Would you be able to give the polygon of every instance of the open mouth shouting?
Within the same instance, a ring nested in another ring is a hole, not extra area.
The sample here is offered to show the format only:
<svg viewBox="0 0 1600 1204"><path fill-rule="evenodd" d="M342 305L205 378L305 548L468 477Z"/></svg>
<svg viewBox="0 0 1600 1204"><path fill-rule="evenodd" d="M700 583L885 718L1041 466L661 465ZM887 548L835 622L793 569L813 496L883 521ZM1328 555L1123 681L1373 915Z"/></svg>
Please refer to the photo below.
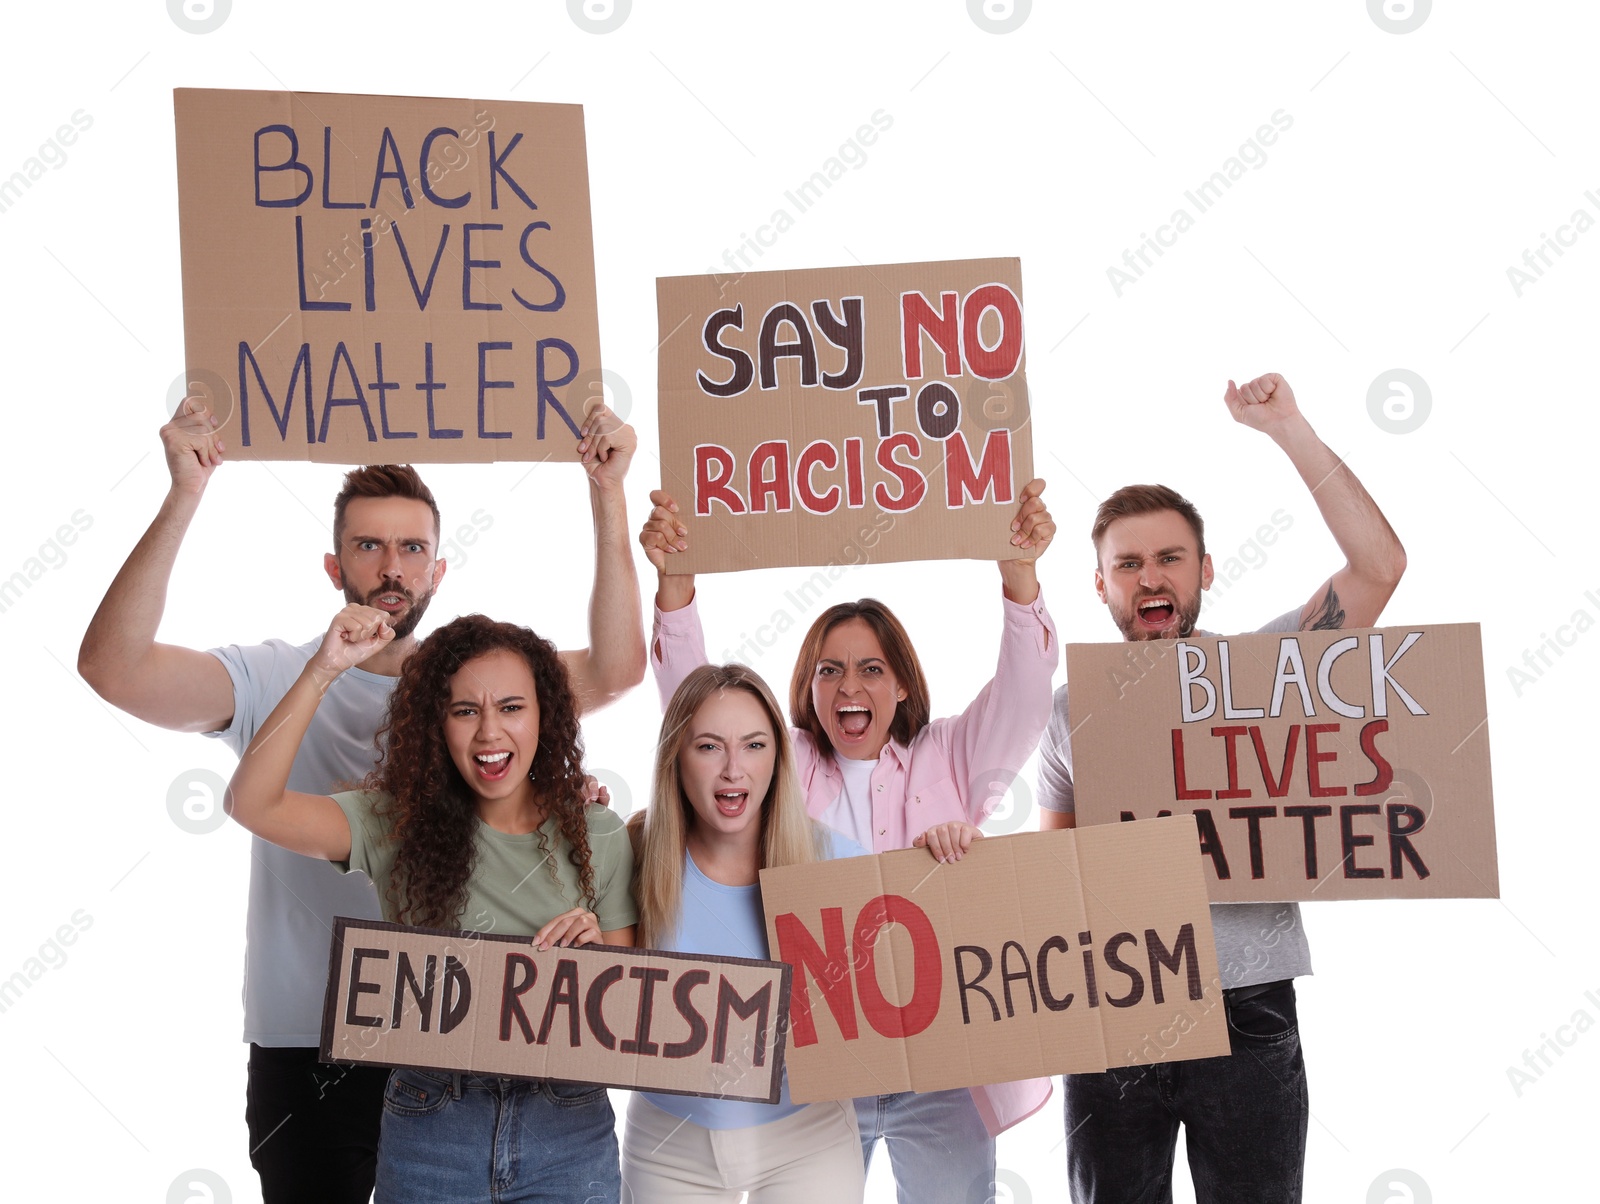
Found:
<svg viewBox="0 0 1600 1204"><path fill-rule="evenodd" d="M509 774L513 756L510 751L498 749L473 754L476 775L482 782L496 782L504 780Z"/></svg>
<svg viewBox="0 0 1600 1204"><path fill-rule="evenodd" d="M840 734L847 740L858 740L865 736L871 726L872 714L870 708L858 703L847 703L836 708L836 725Z"/></svg>
<svg viewBox="0 0 1600 1204"><path fill-rule="evenodd" d="M1152 632L1165 630L1173 622L1177 615L1177 610L1171 598L1165 595L1157 595L1139 601L1137 608L1137 622L1142 629Z"/></svg>
<svg viewBox="0 0 1600 1204"><path fill-rule="evenodd" d="M749 791L742 789L717 790L713 795L718 811L722 816L732 819L744 814L749 798Z"/></svg>

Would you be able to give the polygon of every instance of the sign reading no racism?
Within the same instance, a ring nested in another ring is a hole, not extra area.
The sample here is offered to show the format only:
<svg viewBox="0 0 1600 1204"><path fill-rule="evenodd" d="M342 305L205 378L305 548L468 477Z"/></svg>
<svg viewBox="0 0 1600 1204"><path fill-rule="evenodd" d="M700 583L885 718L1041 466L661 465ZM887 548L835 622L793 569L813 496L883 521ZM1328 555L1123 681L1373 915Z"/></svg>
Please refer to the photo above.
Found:
<svg viewBox="0 0 1600 1204"><path fill-rule="evenodd" d="M923 849L761 871L770 950L795 968L787 1062L791 1099L802 1102L913 1090L928 1091L1230 1053L1203 877L1193 855L1194 821L1179 817L1146 823L986 838L974 843L960 863L938 866Z"/></svg>
<svg viewBox="0 0 1600 1204"><path fill-rule="evenodd" d="M356 95L180 89L174 92L188 387L209 396L232 458L352 463L573 459L586 401L602 396L583 115L579 106Z"/></svg>
<svg viewBox="0 0 1600 1204"><path fill-rule="evenodd" d="M660 445L664 487L694 523L690 550L674 559L675 572L711 572L786 565L831 565L946 558L1003 559L1031 554L1008 543L1020 489L1033 477L1019 260L984 260L658 279Z"/></svg>
<svg viewBox="0 0 1600 1204"><path fill-rule="evenodd" d="M1074 795L1080 826L1188 812L1194 815L1211 898L1217 902L1499 896L1481 641L1477 624L1231 636L1067 647Z"/></svg>
<svg viewBox="0 0 1600 1204"><path fill-rule="evenodd" d="M327 1061L586 1082L614 1087L772 1103L780 1098L790 967L770 962L604 946L536 951L525 937L421 929L340 917L335 922L323 1019L321 1057Z"/></svg>

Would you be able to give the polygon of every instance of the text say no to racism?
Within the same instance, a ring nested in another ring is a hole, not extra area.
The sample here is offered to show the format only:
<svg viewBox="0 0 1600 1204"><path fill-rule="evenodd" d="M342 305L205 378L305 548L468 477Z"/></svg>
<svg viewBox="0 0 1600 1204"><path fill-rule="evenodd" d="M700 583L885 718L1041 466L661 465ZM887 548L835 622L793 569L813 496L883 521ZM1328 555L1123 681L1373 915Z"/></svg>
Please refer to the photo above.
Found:
<svg viewBox="0 0 1600 1204"><path fill-rule="evenodd" d="M696 372L697 387L704 395L723 400L780 389L780 371L796 375L801 390L819 390L818 401L848 396L871 413L873 435L815 438L797 448L788 437L762 440L748 450L706 441L695 445L693 469L694 514L706 517L716 505L732 515L803 511L820 516L871 505L890 513L915 510L929 494L930 481L943 477L945 505L952 510L980 502L1011 503L1015 495L1011 431L1004 426L982 431L963 417L963 399L950 382L967 378L987 382L1003 382L1016 374L1024 350L1020 299L1004 284L988 283L962 294L944 290L933 300L920 291L904 291L899 298L899 381L918 382L928 369L942 369L942 377L923 382L866 384L868 334L864 298L814 299L807 307L786 301L773 305L757 320L740 304L712 312L702 328L703 349L726 364L725 373ZM848 428L848 416L841 415L837 427ZM785 359L797 361L793 368L780 369ZM934 353L925 357L926 337Z"/></svg>

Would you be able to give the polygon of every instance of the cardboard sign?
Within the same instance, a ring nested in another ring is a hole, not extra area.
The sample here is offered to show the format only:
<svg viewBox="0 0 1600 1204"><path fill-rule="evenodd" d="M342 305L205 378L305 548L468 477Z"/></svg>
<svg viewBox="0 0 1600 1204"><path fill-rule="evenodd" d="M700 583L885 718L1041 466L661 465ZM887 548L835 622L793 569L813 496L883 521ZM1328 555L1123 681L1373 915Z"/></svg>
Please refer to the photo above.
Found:
<svg viewBox="0 0 1600 1204"><path fill-rule="evenodd" d="M357 95L178 89L175 99L186 356L190 389L209 396L231 458L356 463L574 459L586 400L602 396L583 115L580 106Z"/></svg>
<svg viewBox="0 0 1600 1204"><path fill-rule="evenodd" d="M322 1060L592 1083L612 1087L775 1103L781 1088L790 968L773 962L602 946L536 951L524 937L421 929L339 917L335 923L323 1019Z"/></svg>
<svg viewBox="0 0 1600 1204"><path fill-rule="evenodd" d="M1075 805L1080 826L1180 813L1194 814L1211 895L1216 902L1385 898L1499 897L1482 652L1477 624L1265 634L1067 647Z"/></svg>
<svg viewBox="0 0 1600 1204"><path fill-rule="evenodd" d="M693 524L689 551L674 557L675 572L709 572L791 565L831 565L947 558L1006 559L1030 554L1008 543L1019 491L1033 476L1019 260L984 260L658 279L660 452L664 486Z"/></svg>
<svg viewBox="0 0 1600 1204"><path fill-rule="evenodd" d="M939 865L922 849L761 872L770 950L795 968L787 1065L792 1100L803 1102L910 1090L927 1091L1226 1054L1230 1051L1203 877L1193 860L1194 821L1181 817L1144 824L992 837L975 842L960 863Z"/></svg>

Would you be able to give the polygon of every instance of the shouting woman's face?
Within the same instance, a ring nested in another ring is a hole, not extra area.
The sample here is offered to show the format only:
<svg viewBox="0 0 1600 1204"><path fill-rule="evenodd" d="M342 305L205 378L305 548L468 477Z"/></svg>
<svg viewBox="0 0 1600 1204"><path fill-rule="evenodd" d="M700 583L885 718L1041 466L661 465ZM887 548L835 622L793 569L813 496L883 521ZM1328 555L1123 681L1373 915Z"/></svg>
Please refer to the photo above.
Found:
<svg viewBox="0 0 1600 1204"><path fill-rule="evenodd" d="M482 802L517 798L520 791L531 791L529 775L538 746L540 714L532 671L523 656L509 649L499 649L467 661L450 679L444 722L446 743L453 761L466 784Z"/></svg>
<svg viewBox="0 0 1600 1204"><path fill-rule="evenodd" d="M897 707L907 694L896 678L872 626L858 617L837 624L825 636L812 678L812 703L816 714L836 753L850 759L876 759L887 742Z"/></svg>
<svg viewBox="0 0 1600 1204"><path fill-rule="evenodd" d="M724 689L706 699L695 711L677 760L681 788L693 811L695 824L708 831L732 836L760 832L760 813L771 786L776 761L776 740L766 708L744 689Z"/></svg>

